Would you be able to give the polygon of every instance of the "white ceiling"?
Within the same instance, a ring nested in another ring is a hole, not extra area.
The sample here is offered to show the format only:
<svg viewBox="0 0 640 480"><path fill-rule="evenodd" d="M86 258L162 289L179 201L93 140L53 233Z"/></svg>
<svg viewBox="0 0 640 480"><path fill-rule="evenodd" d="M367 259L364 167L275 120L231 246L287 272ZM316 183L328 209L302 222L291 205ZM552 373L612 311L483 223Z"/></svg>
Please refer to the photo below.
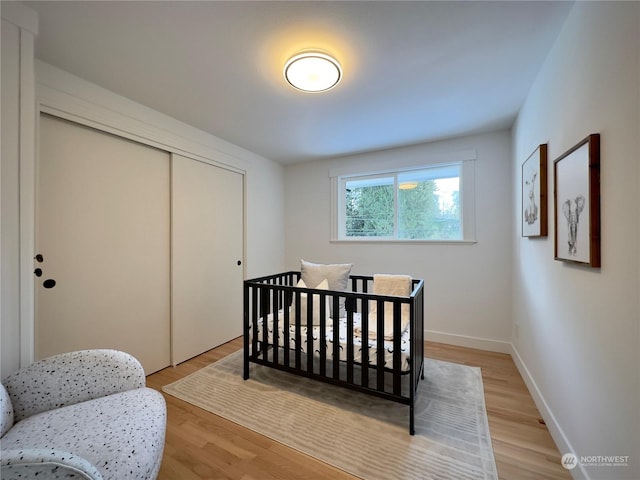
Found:
<svg viewBox="0 0 640 480"><path fill-rule="evenodd" d="M567 15L572 3L533 1L498 2L348 1L241 1L65 2L24 2L39 13L40 29L36 42L36 57L119 94L266 157L285 164L413 144L511 126ZM293 90L282 77L282 66L293 53L310 47L331 51L343 64L344 79L334 90L320 94L306 94Z"/></svg>

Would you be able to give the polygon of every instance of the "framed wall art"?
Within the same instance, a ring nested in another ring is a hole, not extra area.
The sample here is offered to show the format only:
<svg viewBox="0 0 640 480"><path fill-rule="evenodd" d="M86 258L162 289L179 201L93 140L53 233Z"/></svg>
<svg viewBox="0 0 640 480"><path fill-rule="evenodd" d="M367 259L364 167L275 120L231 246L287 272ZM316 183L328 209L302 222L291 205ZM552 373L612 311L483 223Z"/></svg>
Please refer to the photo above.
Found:
<svg viewBox="0 0 640 480"><path fill-rule="evenodd" d="M522 237L547 237L547 144L541 144L536 149L525 161L522 165Z"/></svg>
<svg viewBox="0 0 640 480"><path fill-rule="evenodd" d="M555 259L594 267L601 267L600 239L600 134L591 134L554 161L555 247Z"/></svg>

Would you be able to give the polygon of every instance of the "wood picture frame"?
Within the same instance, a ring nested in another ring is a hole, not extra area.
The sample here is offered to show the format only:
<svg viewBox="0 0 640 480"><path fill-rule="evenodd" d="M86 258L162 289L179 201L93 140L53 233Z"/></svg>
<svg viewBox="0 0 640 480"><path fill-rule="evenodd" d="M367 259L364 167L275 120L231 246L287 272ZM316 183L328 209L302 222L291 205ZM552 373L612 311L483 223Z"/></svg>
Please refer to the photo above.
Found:
<svg viewBox="0 0 640 480"><path fill-rule="evenodd" d="M554 173L555 235L554 254L556 260L597 268L601 267L600 230L601 225L600 214L600 134L591 134L577 144L554 161Z"/></svg>
<svg viewBox="0 0 640 480"><path fill-rule="evenodd" d="M540 237L546 237L548 234L548 223L547 214L548 210L547 197L547 144L540 144L528 158L522 163L522 213L521 226L522 237L527 237L531 238Z"/></svg>

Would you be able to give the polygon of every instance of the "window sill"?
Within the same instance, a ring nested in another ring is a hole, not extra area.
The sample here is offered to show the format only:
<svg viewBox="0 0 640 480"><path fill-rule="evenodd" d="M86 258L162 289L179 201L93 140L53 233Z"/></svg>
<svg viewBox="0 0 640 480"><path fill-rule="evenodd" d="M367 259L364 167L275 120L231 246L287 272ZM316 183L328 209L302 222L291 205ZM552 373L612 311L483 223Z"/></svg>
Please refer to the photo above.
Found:
<svg viewBox="0 0 640 480"><path fill-rule="evenodd" d="M477 240L413 240L391 239L362 239L334 239L330 240L330 243L337 244L403 244L401 245L412 244L437 245L472 245L477 243Z"/></svg>

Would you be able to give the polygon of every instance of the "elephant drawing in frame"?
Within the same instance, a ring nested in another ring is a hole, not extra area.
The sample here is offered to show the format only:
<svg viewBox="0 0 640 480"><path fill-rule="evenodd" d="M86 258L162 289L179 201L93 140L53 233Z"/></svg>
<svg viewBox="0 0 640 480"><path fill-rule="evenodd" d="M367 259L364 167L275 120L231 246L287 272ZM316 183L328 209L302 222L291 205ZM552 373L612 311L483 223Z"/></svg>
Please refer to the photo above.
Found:
<svg viewBox="0 0 640 480"><path fill-rule="evenodd" d="M556 260L597 268L601 267L600 234L600 138L598 134L591 134L559 157L554 162L555 238L554 252Z"/></svg>

